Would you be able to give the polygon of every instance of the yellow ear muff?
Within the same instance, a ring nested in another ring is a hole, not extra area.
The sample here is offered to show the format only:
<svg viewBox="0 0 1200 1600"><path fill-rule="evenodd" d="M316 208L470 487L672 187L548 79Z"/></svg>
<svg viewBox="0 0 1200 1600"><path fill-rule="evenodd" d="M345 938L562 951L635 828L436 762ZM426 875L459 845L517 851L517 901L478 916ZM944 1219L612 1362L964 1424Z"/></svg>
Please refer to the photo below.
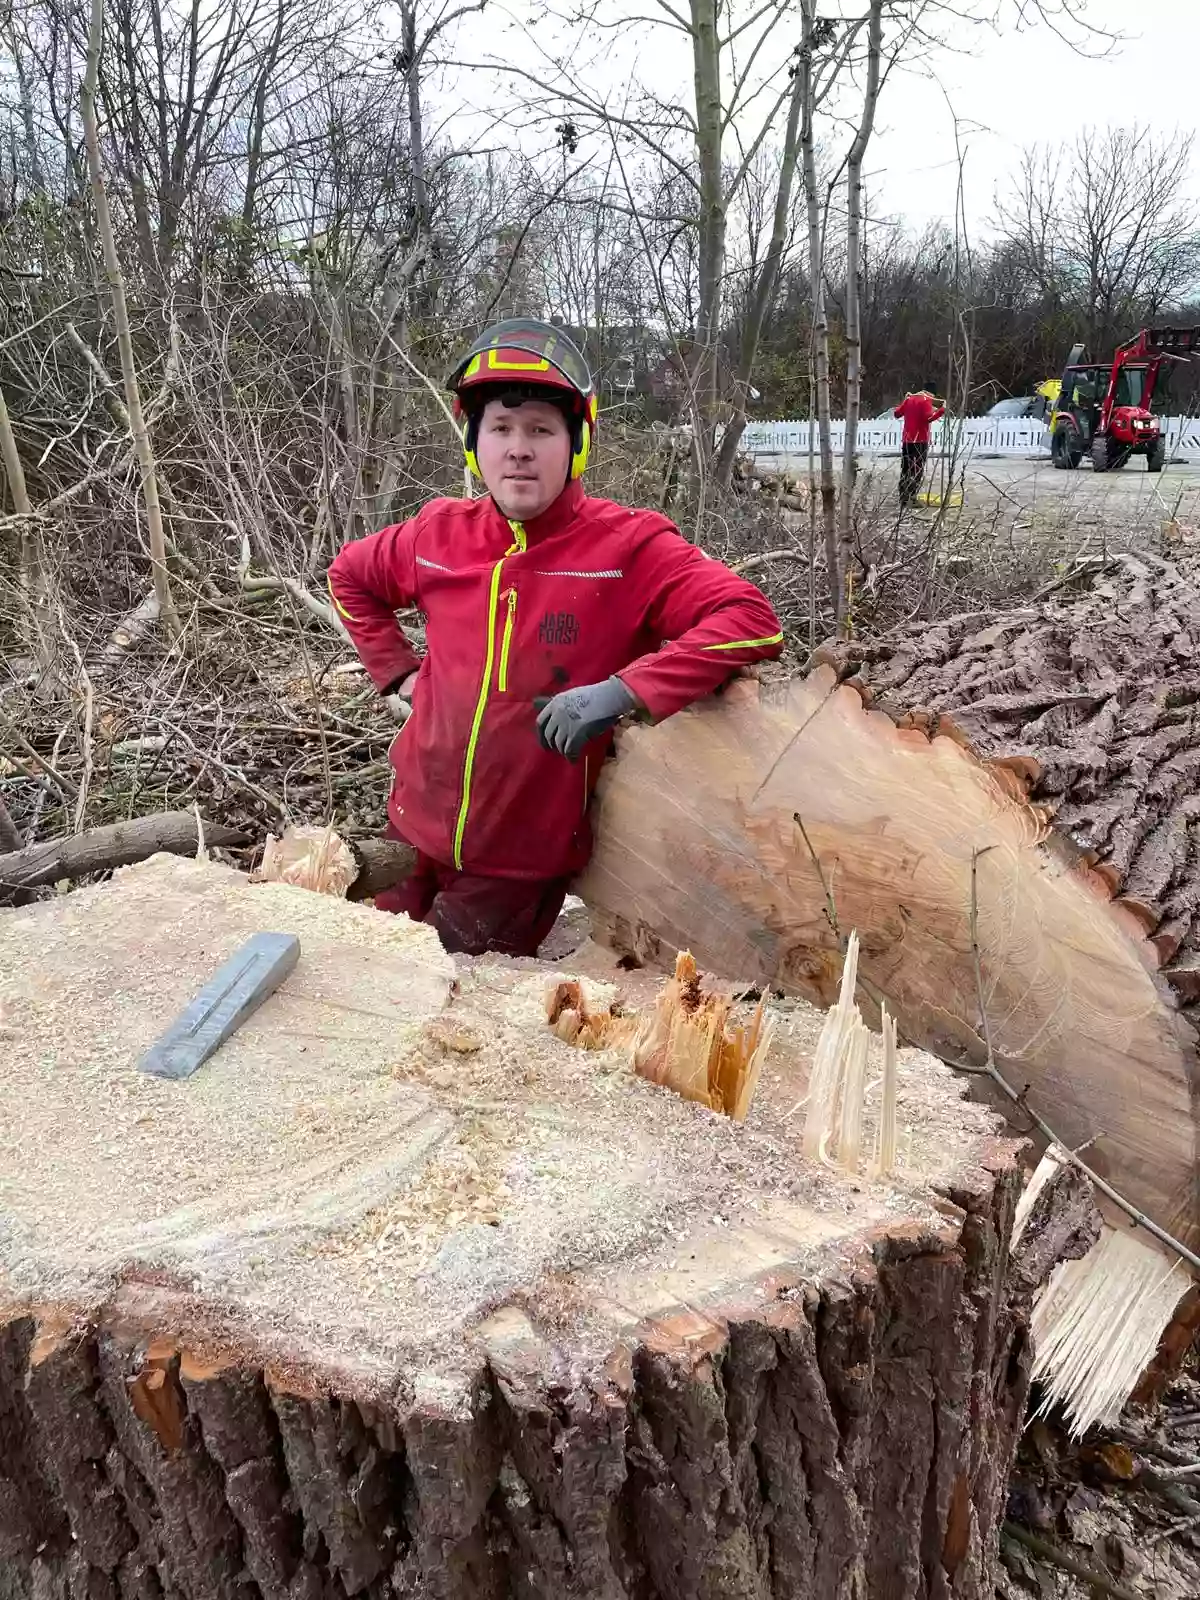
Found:
<svg viewBox="0 0 1200 1600"><path fill-rule="evenodd" d="M464 411L458 419L460 435L462 440L466 465L471 474L479 481L483 481L475 450L475 431L471 416Z"/></svg>
<svg viewBox="0 0 1200 1600"><path fill-rule="evenodd" d="M581 427L581 441L580 448L572 454L570 477L572 481L580 477L586 469L590 452L592 429L590 421L585 420Z"/></svg>
<svg viewBox="0 0 1200 1600"><path fill-rule="evenodd" d="M570 475L572 481L582 476L587 467L598 411L598 403L594 392L586 399L584 414L580 428L580 447L572 456Z"/></svg>

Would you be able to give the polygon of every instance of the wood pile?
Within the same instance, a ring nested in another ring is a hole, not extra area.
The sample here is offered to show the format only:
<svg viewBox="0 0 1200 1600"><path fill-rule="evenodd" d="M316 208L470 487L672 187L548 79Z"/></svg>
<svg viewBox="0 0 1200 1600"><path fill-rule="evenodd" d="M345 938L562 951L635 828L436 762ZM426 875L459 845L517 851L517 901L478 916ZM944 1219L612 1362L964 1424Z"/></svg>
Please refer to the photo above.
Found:
<svg viewBox="0 0 1200 1600"><path fill-rule="evenodd" d="M1043 1188L1016 1254L1008 1246L1021 1178L1015 1150L943 1065L913 1050L897 1054L897 1169L888 1181L805 1158L800 1115L823 1018L803 1003L776 1006L774 1040L743 1123L655 1086L631 1069L627 1050L575 1048L546 1023L547 984L587 984L591 1008L653 1020L658 986L584 951L567 970L488 958L454 965L428 929L283 883L252 884L229 867L159 856L102 884L0 916L0 1087L7 1113L0 1143L0 1592L13 1600L383 1596L476 1600L576 1595L672 1600L851 1594L991 1600L1008 1471L1025 1411L1031 1295L1057 1258L1084 1250L1097 1224L1086 1189L1070 1170ZM242 940L260 929L295 933L302 957L282 986L194 1077L175 1084L136 1071L145 1048ZM867 1077L862 1143L873 1144L881 1110ZM724 1011L722 1030L753 1024L748 1004Z"/></svg>

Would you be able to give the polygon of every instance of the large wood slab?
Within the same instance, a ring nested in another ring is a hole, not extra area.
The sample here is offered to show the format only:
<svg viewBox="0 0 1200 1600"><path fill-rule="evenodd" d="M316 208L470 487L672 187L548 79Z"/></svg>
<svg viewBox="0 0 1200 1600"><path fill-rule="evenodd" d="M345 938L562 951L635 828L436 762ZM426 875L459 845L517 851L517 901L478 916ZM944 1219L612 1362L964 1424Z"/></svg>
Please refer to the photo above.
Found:
<svg viewBox="0 0 1200 1600"><path fill-rule="evenodd" d="M1045 811L1029 803L1019 762L981 761L956 738L898 726L823 666L805 678L765 685L745 683L656 727L627 730L600 786L596 855L579 889L593 913L597 934L622 951L665 964L686 944L702 965L751 983L768 984L827 1006L834 999L841 958L828 911L831 900L840 931L859 931L864 1000L884 995L908 1040L951 1060L982 1058L982 1017L971 942L973 858L984 1003L998 1054L1010 1077L1071 1147L1092 1140L1088 1160L1135 1204L1193 1247L1200 1245L1197 1197L1194 1038L1157 971L1158 957L1139 906L1113 899L1113 882L1052 831Z"/></svg>

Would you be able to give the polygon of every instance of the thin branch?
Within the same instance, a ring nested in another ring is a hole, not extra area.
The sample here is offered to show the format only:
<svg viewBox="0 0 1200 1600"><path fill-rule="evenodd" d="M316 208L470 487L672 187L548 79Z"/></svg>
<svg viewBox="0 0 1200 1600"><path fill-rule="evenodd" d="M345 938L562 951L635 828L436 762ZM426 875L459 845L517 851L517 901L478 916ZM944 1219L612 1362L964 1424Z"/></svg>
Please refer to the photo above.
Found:
<svg viewBox="0 0 1200 1600"><path fill-rule="evenodd" d="M64 795L76 800L79 793L78 786L62 774L48 761L43 757L21 732L1 711L0 722L4 724L19 746L34 765L48 776Z"/></svg>
<svg viewBox="0 0 1200 1600"><path fill-rule="evenodd" d="M1113 1600L1144 1600L1139 1595L1102 1574L1094 1567L1012 1521L1005 1521L1002 1526L1003 1533L1038 1557L1083 1580L1095 1591Z"/></svg>

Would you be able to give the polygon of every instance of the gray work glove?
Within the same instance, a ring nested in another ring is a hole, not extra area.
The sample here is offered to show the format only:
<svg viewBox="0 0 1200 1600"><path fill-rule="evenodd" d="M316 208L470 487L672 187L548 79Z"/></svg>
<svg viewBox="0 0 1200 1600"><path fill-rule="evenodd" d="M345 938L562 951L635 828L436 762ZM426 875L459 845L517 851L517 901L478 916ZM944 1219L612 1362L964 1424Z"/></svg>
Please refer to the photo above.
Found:
<svg viewBox="0 0 1200 1600"><path fill-rule="evenodd" d="M573 761L577 759L587 743L612 727L623 716L637 708L638 701L619 677L613 676L602 682L566 690L548 699L540 698L533 702L538 712L537 727L539 741L546 750L554 750Z"/></svg>
<svg viewBox="0 0 1200 1600"><path fill-rule="evenodd" d="M418 673L414 671L401 680L391 693L382 696L384 703L395 722L402 727L412 712L412 695Z"/></svg>

